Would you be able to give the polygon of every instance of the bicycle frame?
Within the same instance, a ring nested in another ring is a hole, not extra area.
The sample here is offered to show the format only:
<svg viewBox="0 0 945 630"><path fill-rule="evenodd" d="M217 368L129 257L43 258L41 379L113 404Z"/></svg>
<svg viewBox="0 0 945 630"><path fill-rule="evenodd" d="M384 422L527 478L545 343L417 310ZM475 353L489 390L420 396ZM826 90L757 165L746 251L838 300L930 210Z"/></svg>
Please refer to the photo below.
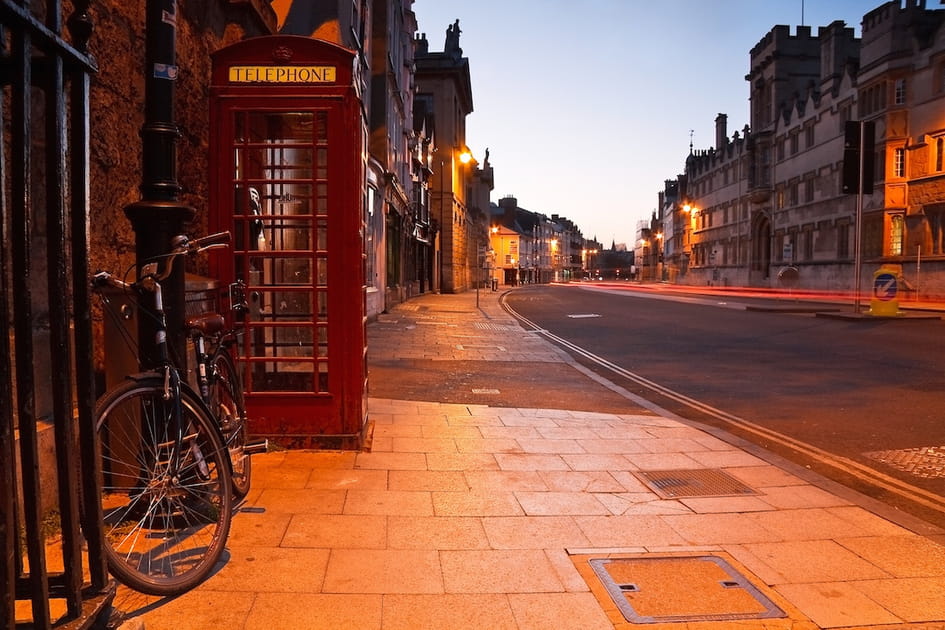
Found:
<svg viewBox="0 0 945 630"><path fill-rule="evenodd" d="M157 324L154 341L157 352L158 364L150 370L134 375L128 375L132 379L137 379L157 373L163 376L165 400L180 400L180 390L183 381L180 368L171 359L167 336L167 319L163 303L162 282L170 276L175 261L180 256L216 248L228 246L230 235L225 232L190 241L186 236L175 237L172 242L172 251L165 257L163 270L158 261L149 262L141 267L139 279L132 283L116 278L107 272L99 272L93 276L93 287L110 286L137 294L140 301L142 294L149 293L153 295L153 315ZM205 364L197 363L203 370L200 397L206 407L206 387ZM175 406L175 421L180 427L181 415L180 406ZM215 426L218 436L223 441L222 427ZM195 458L203 459L198 453L194 453ZM208 415L216 417L206 408Z"/></svg>

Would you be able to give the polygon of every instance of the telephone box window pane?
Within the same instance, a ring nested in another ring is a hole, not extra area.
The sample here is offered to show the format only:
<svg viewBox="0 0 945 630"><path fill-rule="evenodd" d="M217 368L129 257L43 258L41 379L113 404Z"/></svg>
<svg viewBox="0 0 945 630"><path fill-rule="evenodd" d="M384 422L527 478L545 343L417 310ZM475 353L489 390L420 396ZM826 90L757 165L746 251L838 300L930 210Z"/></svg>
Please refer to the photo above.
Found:
<svg viewBox="0 0 945 630"><path fill-rule="evenodd" d="M262 291L252 288L255 298L255 304L260 305L259 309L252 314L252 321L263 322L263 323L275 321L280 322L292 321L305 322L311 322L313 313L312 302L313 298L310 291Z"/></svg>
<svg viewBox="0 0 945 630"><path fill-rule="evenodd" d="M318 392L329 392L329 369L327 363L320 361L318 363Z"/></svg>
<svg viewBox="0 0 945 630"><path fill-rule="evenodd" d="M276 286L293 285L308 286L312 285L312 260L308 258L270 258L264 261L262 277L257 280L258 284L262 286Z"/></svg>
<svg viewBox="0 0 945 630"><path fill-rule="evenodd" d="M300 183L276 183L266 185L268 199L272 199L271 208L271 214L278 216L307 215L311 213L312 185Z"/></svg>
<svg viewBox="0 0 945 630"><path fill-rule="evenodd" d="M315 141L318 143L326 143L328 139L328 113L324 111L316 112L315 119Z"/></svg>
<svg viewBox="0 0 945 630"><path fill-rule="evenodd" d="M274 356L309 357L313 355L312 338L312 329L308 326L301 326L299 327L277 327L272 329L274 333L275 341L274 348L275 352Z"/></svg>
<svg viewBox="0 0 945 630"><path fill-rule="evenodd" d="M301 358L313 356L313 332L311 326L275 326L253 325L252 329L256 346L253 356L264 357L282 357Z"/></svg>
<svg viewBox="0 0 945 630"><path fill-rule="evenodd" d="M263 363L254 363L253 376L253 391L282 391L313 392L313 379L314 365L309 361L296 361L278 362L271 361Z"/></svg>
<svg viewBox="0 0 945 630"><path fill-rule="evenodd" d="M303 219L278 219L264 218L259 222L263 229L266 245L265 249L272 251L310 251L312 244L312 231L311 222Z"/></svg>
<svg viewBox="0 0 945 630"><path fill-rule="evenodd" d="M317 293L317 306L318 304L317 317L318 321L322 322L327 320L328 312L328 295L326 290L319 290Z"/></svg>
<svg viewBox="0 0 945 630"><path fill-rule="evenodd" d="M324 325L317 328L318 340L318 356L324 358L328 356L328 344L327 329Z"/></svg>
<svg viewBox="0 0 945 630"><path fill-rule="evenodd" d="M324 221L319 221L317 231L317 249L321 251L327 250L328 246L328 237L327 239L328 231L327 226Z"/></svg>
<svg viewBox="0 0 945 630"><path fill-rule="evenodd" d="M317 279L317 286L326 286L328 282L327 259L320 257L316 259Z"/></svg>
<svg viewBox="0 0 945 630"><path fill-rule="evenodd" d="M328 211L328 195L327 190L328 188L326 183L318 183L316 186L316 203L317 215L322 216L327 215Z"/></svg>
<svg viewBox="0 0 945 630"><path fill-rule="evenodd" d="M313 136L313 116L311 112L249 112L250 142L260 142L267 141L275 143L311 143Z"/></svg>
<svg viewBox="0 0 945 630"><path fill-rule="evenodd" d="M319 179L326 179L328 176L328 150L325 148L319 148L316 152L316 177Z"/></svg>
<svg viewBox="0 0 945 630"><path fill-rule="evenodd" d="M235 143L243 143L247 141L248 137L247 118L244 112L236 112L234 116L234 127Z"/></svg>
<svg viewBox="0 0 945 630"><path fill-rule="evenodd" d="M312 149L308 147L281 147L264 146L260 147L248 147L242 150L241 160L238 164L245 167L245 178L262 179L271 181L288 180L310 180L312 176ZM238 178L242 179L242 169L238 174Z"/></svg>

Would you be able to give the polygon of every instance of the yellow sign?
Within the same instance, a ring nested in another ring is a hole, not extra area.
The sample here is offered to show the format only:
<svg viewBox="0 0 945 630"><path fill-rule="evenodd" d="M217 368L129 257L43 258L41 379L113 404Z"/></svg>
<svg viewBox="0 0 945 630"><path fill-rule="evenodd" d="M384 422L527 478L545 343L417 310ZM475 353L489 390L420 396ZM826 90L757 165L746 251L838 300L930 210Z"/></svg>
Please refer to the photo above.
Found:
<svg viewBox="0 0 945 630"><path fill-rule="evenodd" d="M330 83L336 81L336 68L332 66L230 66L228 78L230 82L237 83Z"/></svg>

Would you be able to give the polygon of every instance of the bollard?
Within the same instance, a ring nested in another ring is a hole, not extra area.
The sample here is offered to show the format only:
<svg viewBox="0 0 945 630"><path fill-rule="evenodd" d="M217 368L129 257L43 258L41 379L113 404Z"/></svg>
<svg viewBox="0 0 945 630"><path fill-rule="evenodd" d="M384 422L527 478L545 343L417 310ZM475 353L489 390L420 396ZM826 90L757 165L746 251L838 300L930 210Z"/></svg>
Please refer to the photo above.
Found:
<svg viewBox="0 0 945 630"><path fill-rule="evenodd" d="M883 264L874 274L872 297L870 304L869 314L873 316L884 317L900 316L902 313L899 309L897 294L901 275L901 265Z"/></svg>

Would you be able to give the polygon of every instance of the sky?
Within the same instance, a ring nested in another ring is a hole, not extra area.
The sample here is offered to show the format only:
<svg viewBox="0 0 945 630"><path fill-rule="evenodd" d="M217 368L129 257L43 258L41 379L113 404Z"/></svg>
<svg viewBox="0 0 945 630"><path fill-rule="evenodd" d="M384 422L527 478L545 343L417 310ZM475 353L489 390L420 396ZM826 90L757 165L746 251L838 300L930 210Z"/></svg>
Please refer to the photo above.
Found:
<svg viewBox="0 0 945 630"><path fill-rule="evenodd" d="M414 0L420 33L426 33L431 52L443 51L446 28L459 18L463 53L469 60L474 109L467 119L466 142L480 164L488 147L495 180L492 202L513 195L521 208L547 215L558 214L572 220L587 238L595 238L604 246L634 242L638 223L652 216L665 181L683 172L691 141L696 151L715 145L715 119L720 112L728 115L728 137L749 123L749 87L744 78L750 68L750 50L776 25L808 25L815 35L819 27L841 19L859 35L863 15L884 3L877 0L612 0Z"/></svg>

